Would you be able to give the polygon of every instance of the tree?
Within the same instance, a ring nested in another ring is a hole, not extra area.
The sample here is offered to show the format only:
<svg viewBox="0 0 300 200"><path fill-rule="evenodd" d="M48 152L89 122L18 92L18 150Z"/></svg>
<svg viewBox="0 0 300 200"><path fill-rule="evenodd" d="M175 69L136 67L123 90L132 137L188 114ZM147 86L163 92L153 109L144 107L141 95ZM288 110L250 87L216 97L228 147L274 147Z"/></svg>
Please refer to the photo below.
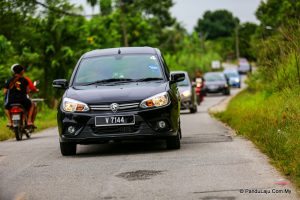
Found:
<svg viewBox="0 0 300 200"><path fill-rule="evenodd" d="M100 11L102 15L107 15L111 14L112 10L112 1L110 0L100 0Z"/></svg>
<svg viewBox="0 0 300 200"><path fill-rule="evenodd" d="M195 31L206 35L207 39L216 39L222 37L227 37L232 36L239 22L238 18L235 18L232 13L226 10L218 10L213 12L211 11L206 11L202 19L199 19L195 28Z"/></svg>
<svg viewBox="0 0 300 200"><path fill-rule="evenodd" d="M285 24L291 21L300 19L300 1L298 0L269 0L265 1L261 1L261 3L259 7L256 12L256 16L260 21L262 26L267 27L267 26L271 27L275 29L281 25Z"/></svg>
<svg viewBox="0 0 300 200"><path fill-rule="evenodd" d="M241 24L239 28L239 42L240 52L240 56L243 57L247 58L251 60L255 60L255 53L252 48L251 43L252 39L256 32L258 26L256 24L252 23L243 23L245 24Z"/></svg>

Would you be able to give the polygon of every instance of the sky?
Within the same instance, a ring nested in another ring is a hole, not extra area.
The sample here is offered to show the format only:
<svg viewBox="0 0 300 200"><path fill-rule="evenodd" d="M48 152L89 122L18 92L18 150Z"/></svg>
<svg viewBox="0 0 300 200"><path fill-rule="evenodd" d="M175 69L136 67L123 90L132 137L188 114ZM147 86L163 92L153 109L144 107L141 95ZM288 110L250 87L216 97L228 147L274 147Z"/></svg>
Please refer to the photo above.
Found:
<svg viewBox="0 0 300 200"><path fill-rule="evenodd" d="M198 19L202 17L205 11L209 10L213 11L219 9L226 9L232 12L235 16L239 18L241 22L250 22L259 23L255 16L255 12L259 5L262 0L173 0L175 4L171 11L172 15L177 18L177 20L189 31L187 32L191 32L196 24ZM92 14L92 9L86 2L86 0L71 0L69 1L75 4L80 5L84 7L85 14ZM95 14L99 12L99 9L97 5L94 10Z"/></svg>

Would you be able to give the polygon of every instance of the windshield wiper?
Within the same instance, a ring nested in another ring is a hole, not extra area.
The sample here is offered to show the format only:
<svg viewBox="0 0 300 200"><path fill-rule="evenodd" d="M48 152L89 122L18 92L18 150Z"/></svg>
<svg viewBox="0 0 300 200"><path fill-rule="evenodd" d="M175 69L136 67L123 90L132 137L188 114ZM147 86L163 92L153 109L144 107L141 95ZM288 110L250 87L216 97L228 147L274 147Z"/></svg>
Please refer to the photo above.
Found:
<svg viewBox="0 0 300 200"><path fill-rule="evenodd" d="M130 82L134 81L133 79L119 78L110 78L112 79L107 79L99 80L87 83L81 84L79 85L84 86L86 86L91 85L104 83L105 85L105 83L120 82Z"/></svg>
<svg viewBox="0 0 300 200"><path fill-rule="evenodd" d="M163 78L151 77L147 78L137 79L134 80L137 82L141 82L154 81L163 80Z"/></svg>

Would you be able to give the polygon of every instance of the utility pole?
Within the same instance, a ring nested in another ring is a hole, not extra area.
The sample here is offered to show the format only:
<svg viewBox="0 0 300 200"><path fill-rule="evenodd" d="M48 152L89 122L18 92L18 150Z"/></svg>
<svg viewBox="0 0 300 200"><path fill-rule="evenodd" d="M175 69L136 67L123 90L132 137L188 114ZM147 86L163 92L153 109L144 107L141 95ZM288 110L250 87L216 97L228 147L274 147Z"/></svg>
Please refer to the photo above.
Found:
<svg viewBox="0 0 300 200"><path fill-rule="evenodd" d="M236 23L235 34L235 42L236 46L235 44L236 48L236 59L238 60L240 58L240 54L239 41L239 25L240 24Z"/></svg>
<svg viewBox="0 0 300 200"><path fill-rule="evenodd" d="M199 34L200 41L201 45L201 47L204 53L206 51L205 46L205 37L202 31L200 31Z"/></svg>
<svg viewBox="0 0 300 200"><path fill-rule="evenodd" d="M120 0L120 7L121 15L120 13L121 21L122 34L123 40L123 44L126 48L127 47L129 46L128 42L127 31L127 27L125 19L126 18L125 11L126 13L125 8L125 2L122 0Z"/></svg>

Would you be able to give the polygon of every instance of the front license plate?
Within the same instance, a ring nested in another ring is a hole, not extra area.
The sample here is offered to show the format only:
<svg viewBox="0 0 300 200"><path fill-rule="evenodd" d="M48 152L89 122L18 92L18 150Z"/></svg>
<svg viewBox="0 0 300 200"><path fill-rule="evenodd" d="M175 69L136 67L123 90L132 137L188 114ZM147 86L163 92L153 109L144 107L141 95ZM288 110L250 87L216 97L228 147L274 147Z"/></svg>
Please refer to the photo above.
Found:
<svg viewBox="0 0 300 200"><path fill-rule="evenodd" d="M20 115L12 115L12 120L20 120Z"/></svg>
<svg viewBox="0 0 300 200"><path fill-rule="evenodd" d="M208 89L214 90L218 88L217 86L213 85L208 87L210 88Z"/></svg>
<svg viewBox="0 0 300 200"><path fill-rule="evenodd" d="M135 123L135 119L134 115L128 115L124 116L99 116L95 117L95 126L110 126L127 125L134 125Z"/></svg>

